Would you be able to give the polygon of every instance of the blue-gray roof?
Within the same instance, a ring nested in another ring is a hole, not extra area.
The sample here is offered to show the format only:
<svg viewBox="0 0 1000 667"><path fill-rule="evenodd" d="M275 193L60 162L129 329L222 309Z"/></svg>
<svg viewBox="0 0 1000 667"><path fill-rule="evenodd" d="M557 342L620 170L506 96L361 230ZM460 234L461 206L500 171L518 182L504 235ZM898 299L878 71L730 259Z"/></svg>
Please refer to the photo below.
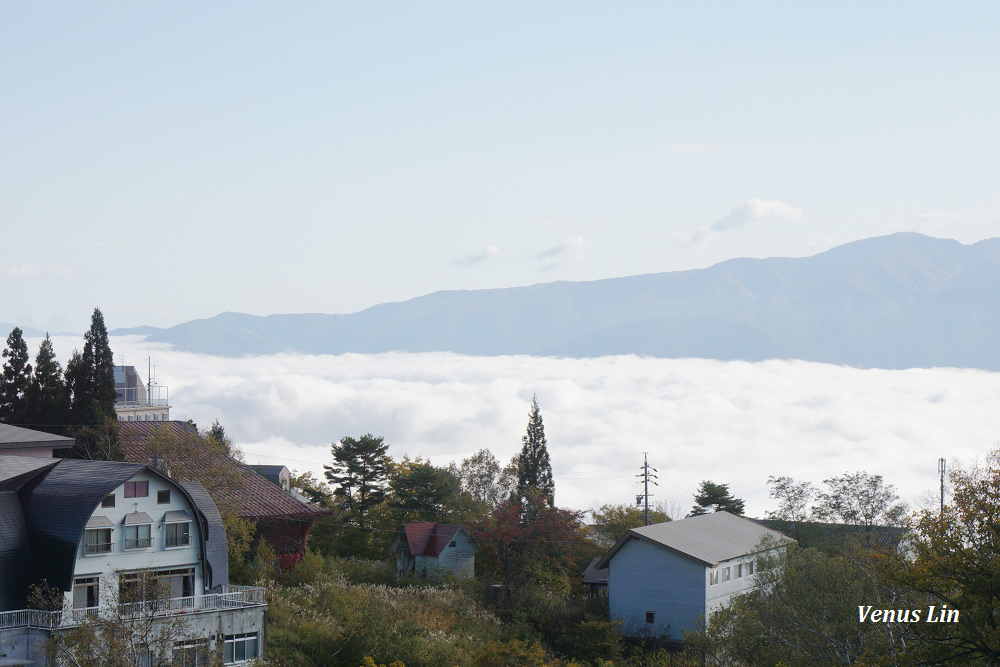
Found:
<svg viewBox="0 0 1000 667"><path fill-rule="evenodd" d="M180 485L192 500L193 504L203 519L203 528L202 533L204 541L203 551L207 568L205 575L206 584L207 588L215 588L228 582L228 556L227 539L223 519L216 505L207 491L199 482L193 481L180 482Z"/></svg>
<svg viewBox="0 0 1000 667"><path fill-rule="evenodd" d="M769 538L779 545L792 541L784 535L747 519L736 516L724 511L721 511L632 529L594 566L601 570L619 549L630 539L641 539L660 546L709 566L728 560L752 554L760 551L762 540Z"/></svg>
<svg viewBox="0 0 1000 667"><path fill-rule="evenodd" d="M13 491L1 491L0 496L0 611L24 608L26 604L27 589L24 584L30 578L28 539L27 530L17 494Z"/></svg>
<svg viewBox="0 0 1000 667"><path fill-rule="evenodd" d="M41 431L33 430L7 424L0 423L0 454L3 454L3 450L14 449L68 449L74 445L74 439L69 437L56 435Z"/></svg>

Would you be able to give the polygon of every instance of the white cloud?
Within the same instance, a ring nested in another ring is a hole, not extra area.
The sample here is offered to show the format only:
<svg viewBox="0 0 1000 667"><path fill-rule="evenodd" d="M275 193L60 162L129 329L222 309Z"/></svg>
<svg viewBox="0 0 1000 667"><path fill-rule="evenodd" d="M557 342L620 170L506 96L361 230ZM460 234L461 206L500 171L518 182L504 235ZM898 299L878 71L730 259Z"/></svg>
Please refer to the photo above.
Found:
<svg viewBox="0 0 1000 667"><path fill-rule="evenodd" d="M460 268L470 268L478 265L500 254L499 246L495 245L487 245L481 252L466 255L452 260L451 264Z"/></svg>
<svg viewBox="0 0 1000 667"><path fill-rule="evenodd" d="M583 250L586 245L584 239L580 236L576 236L565 240L559 244L544 250L536 254L534 258L539 264L539 269L543 271L547 271L552 269L561 264L581 261L583 254Z"/></svg>
<svg viewBox="0 0 1000 667"><path fill-rule="evenodd" d="M41 267L31 264L22 264L20 265L13 265L8 268L5 273L6 277L11 280L17 282L38 278L47 277L66 278L71 275L70 269L63 267Z"/></svg>
<svg viewBox="0 0 1000 667"><path fill-rule="evenodd" d="M735 230L743 229L752 222L774 220L798 221L803 217L803 211L780 201L752 199L743 204L733 207L723 216L710 225L699 229L691 238L691 243L706 243L720 235Z"/></svg>
<svg viewBox="0 0 1000 667"><path fill-rule="evenodd" d="M386 437L393 457L421 455L442 466L486 446L504 461L518 452L532 394L539 397L555 474L557 503L583 510L605 502L634 503L636 475L645 450L660 473L656 499L690 508L692 493L702 479L728 483L754 516L772 508L765 481L772 474L816 482L858 468L884 475L909 503L935 486L937 457L972 459L993 447L1000 429L998 373L956 369L889 371L856 369L798 361L730 362L690 359L654 359L623 356L581 360L525 357L472 357L443 353L322 356L287 355L234 359L178 352L152 347L159 383L169 386L173 417L208 426L217 417L245 450L249 462L276 463L322 475L332 440L369 431ZM143 368L148 346L138 337L112 339L112 349ZM80 339L55 339L63 363Z"/></svg>
<svg viewBox="0 0 1000 667"><path fill-rule="evenodd" d="M916 232L928 235L939 235L948 231L951 225L962 220L967 217L964 211L939 211L919 215L912 222L896 224L891 231L904 232Z"/></svg>

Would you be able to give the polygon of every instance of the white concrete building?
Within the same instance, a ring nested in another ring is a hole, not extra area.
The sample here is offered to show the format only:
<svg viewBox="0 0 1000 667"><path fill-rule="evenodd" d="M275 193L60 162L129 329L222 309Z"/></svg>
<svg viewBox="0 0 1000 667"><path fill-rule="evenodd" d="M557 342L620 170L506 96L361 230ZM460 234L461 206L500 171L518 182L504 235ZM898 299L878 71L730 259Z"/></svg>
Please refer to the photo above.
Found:
<svg viewBox="0 0 1000 667"><path fill-rule="evenodd" d="M150 651L171 652L175 664L193 665L206 664L213 649L222 653L225 664L240 664L263 655L265 640L265 605L263 588L229 586L226 538L221 516L205 489L196 483L179 484L145 465L126 463L0 456L0 665L5 658L9 664L49 664L46 648L52 635L92 618L118 618L126 606L130 613L148 613L154 622L183 618L183 640L169 647L150 647ZM30 586L44 584L62 591L62 610L52 611L27 609Z"/></svg>
<svg viewBox="0 0 1000 667"><path fill-rule="evenodd" d="M143 384L142 380L134 366L114 366L115 385L117 394L115 408L119 421L169 421L169 404L168 387L155 384L151 379L148 383Z"/></svg>

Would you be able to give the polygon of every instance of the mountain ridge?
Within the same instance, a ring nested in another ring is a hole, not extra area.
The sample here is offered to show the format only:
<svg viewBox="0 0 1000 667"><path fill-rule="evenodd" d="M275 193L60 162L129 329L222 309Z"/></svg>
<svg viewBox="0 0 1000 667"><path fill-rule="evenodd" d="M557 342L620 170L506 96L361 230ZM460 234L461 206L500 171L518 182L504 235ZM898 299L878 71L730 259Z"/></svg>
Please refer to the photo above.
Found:
<svg viewBox="0 0 1000 667"><path fill-rule="evenodd" d="M318 313L258 316L228 312L149 333L149 341L170 343L182 350L227 356L296 352L321 354L443 351L486 356L509 354L581 357L627 354L662 357L700 357L754 361L770 358L793 358L864 367L899 368L956 365L1000 371L1000 317L996 306L1000 290L1000 237L969 244L905 232L844 244L806 258L733 258L706 268L577 282L563 281L508 288L439 291L404 301L379 304L352 314L330 315Z"/></svg>

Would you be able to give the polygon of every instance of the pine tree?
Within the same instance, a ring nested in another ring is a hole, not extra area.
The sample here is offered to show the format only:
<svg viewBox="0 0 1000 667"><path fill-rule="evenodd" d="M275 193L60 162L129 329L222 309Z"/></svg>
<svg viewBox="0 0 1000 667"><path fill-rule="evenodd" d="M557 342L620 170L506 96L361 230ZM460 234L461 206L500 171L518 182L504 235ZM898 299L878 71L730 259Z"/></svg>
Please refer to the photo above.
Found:
<svg viewBox="0 0 1000 667"><path fill-rule="evenodd" d="M369 433L357 438L345 437L330 446L334 464L324 466L325 476L330 483L336 485L334 495L344 499L346 508L357 515L358 525L363 528L365 516L368 510L382 502L385 497L385 486L389 473L389 458L386 454L388 447L381 436L377 437Z"/></svg>
<svg viewBox="0 0 1000 667"><path fill-rule="evenodd" d="M35 361L34 373L27 393L28 417L32 426L48 426L68 424L68 410L69 402L66 384L63 378L61 366L55 357L54 347L47 332L45 339L40 345Z"/></svg>
<svg viewBox="0 0 1000 667"><path fill-rule="evenodd" d="M744 514L744 501L733 496L729 491L728 484L717 484L710 481L702 481L694 498L696 504L692 508L691 515L695 516L718 511L725 511L738 516Z"/></svg>
<svg viewBox="0 0 1000 667"><path fill-rule="evenodd" d="M542 418L536 396L533 396L526 433L522 438L522 447L518 460L518 482L517 491L521 501L526 502L532 496L541 496L550 506L554 506L554 484L549 454L547 450Z"/></svg>
<svg viewBox="0 0 1000 667"><path fill-rule="evenodd" d="M7 359L3 366L0 378L0 421L12 424L22 424L27 422L26 410L27 406L25 395L30 385L32 368L28 363L29 357L26 343L23 338L22 330L16 326L8 336L6 349L2 352L2 357Z"/></svg>
<svg viewBox="0 0 1000 667"><path fill-rule="evenodd" d="M71 412L73 421L78 424L89 425L101 425L116 419L115 406L117 395L115 388L113 354L109 345L107 331L101 311L96 307L92 316L91 327L85 335L85 343L83 353L74 352L73 356L67 366L67 382L70 387L72 397Z"/></svg>

